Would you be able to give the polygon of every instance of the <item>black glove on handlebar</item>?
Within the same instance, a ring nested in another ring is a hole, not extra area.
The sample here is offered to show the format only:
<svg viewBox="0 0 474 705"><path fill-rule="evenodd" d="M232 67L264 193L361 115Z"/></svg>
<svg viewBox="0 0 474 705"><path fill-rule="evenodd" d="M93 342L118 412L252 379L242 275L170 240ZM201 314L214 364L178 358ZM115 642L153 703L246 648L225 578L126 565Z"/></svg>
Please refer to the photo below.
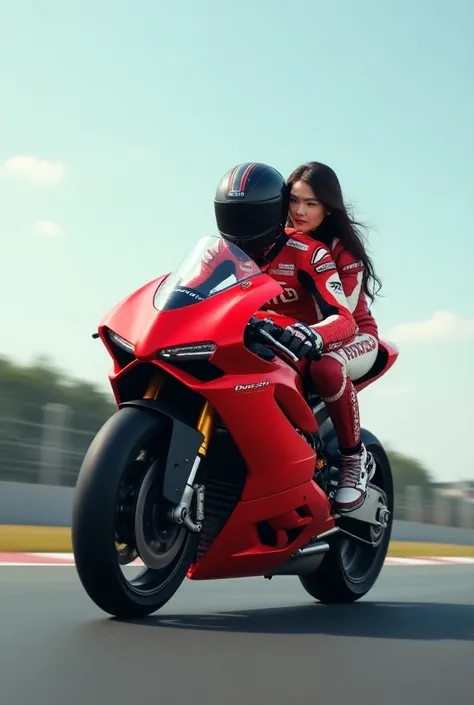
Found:
<svg viewBox="0 0 474 705"><path fill-rule="evenodd" d="M276 324L274 322L271 318L260 319L256 317L251 317L250 323L254 331L264 331L270 335L278 340L283 333L284 329Z"/></svg>
<svg viewBox="0 0 474 705"><path fill-rule="evenodd" d="M313 329L300 322L291 325L284 328L275 324L271 318L259 319L256 317L252 317L251 324L255 331L264 331L269 334L301 360L306 357L313 360L320 359L323 346L323 340L319 333Z"/></svg>
<svg viewBox="0 0 474 705"><path fill-rule="evenodd" d="M301 322L287 326L279 337L279 342L286 347L301 360L306 357L313 360L320 359L323 346L323 341L321 336L318 332Z"/></svg>

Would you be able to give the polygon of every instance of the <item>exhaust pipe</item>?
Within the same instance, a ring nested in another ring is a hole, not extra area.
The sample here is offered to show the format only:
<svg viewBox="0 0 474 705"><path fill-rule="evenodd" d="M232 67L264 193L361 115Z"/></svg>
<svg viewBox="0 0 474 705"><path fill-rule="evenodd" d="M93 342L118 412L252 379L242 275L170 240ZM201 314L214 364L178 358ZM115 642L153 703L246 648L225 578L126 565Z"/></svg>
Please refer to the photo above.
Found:
<svg viewBox="0 0 474 705"><path fill-rule="evenodd" d="M295 555L283 565L278 567L274 573L266 575L264 577L270 579L275 575L308 575L316 571L321 563L325 554L330 550L330 546L327 542L322 540L339 533L341 528L335 526L317 536L315 541L309 545L299 549Z"/></svg>
<svg viewBox="0 0 474 705"><path fill-rule="evenodd" d="M274 576L283 575L308 575L317 570L323 559L325 554L329 551L330 547L327 542L319 541L299 550L295 556L271 573L264 577L269 579Z"/></svg>
<svg viewBox="0 0 474 705"><path fill-rule="evenodd" d="M293 560L296 560L296 558L303 557L318 555L322 553L326 553L330 548L329 544L323 541L319 541L310 545L299 550Z"/></svg>

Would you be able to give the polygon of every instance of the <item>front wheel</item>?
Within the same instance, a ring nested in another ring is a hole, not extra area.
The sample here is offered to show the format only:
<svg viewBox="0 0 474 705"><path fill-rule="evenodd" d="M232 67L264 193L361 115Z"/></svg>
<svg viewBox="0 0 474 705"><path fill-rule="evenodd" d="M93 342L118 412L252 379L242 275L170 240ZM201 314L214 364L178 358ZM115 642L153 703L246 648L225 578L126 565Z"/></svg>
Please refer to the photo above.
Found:
<svg viewBox="0 0 474 705"><path fill-rule="evenodd" d="M370 591L378 578L384 564L390 542L393 518L394 498L392 473L389 460L382 446L377 442L370 442L365 443L368 451L372 453L377 466L376 472L370 483L385 492L387 507L390 513L386 528L376 528L350 518L350 513L338 522L339 526L367 541L371 541L373 546L342 534L337 535L334 544L324 558L319 568L312 574L299 577L301 584L310 595L322 603L350 603L358 600Z"/></svg>
<svg viewBox="0 0 474 705"><path fill-rule="evenodd" d="M116 412L103 426L92 443L83 461L76 486L72 523L72 542L76 568L82 584L88 595L99 608L114 616L125 618L143 617L160 609L177 591L195 557L198 537L173 523L168 517L169 504L162 497L162 483L168 445L164 418L145 410L129 407ZM133 561L139 555L146 567L133 579L128 580L121 566Z"/></svg>

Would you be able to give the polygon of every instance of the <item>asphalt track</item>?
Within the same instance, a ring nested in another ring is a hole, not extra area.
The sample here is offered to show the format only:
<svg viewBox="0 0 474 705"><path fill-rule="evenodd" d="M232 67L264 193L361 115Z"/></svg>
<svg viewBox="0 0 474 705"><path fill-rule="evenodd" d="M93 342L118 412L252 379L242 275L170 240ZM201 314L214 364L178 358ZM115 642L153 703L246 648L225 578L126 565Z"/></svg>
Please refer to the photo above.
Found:
<svg viewBox="0 0 474 705"><path fill-rule="evenodd" d="M266 703L292 705L330 700L335 703L400 705L442 705L472 701L472 669L474 662L474 565L386 566L376 586L365 599L353 605L328 607L315 604L294 578L259 579L186 584L159 614L132 624L113 620L95 607L82 590L73 567L0 567L0 681L4 705L106 704L121 705L186 705L254 705Z"/></svg>

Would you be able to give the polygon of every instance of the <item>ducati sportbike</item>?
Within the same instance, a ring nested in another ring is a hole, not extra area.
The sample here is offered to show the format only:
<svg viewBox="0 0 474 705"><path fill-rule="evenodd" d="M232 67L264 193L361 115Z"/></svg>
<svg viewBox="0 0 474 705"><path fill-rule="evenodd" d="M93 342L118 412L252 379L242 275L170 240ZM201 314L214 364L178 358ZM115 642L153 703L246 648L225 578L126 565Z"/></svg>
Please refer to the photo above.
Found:
<svg viewBox="0 0 474 705"><path fill-rule="evenodd" d="M378 466L362 508L341 517L331 507L338 480L339 459L337 438L323 402L316 395L307 377L298 372L293 354L277 340L282 329L276 322L262 330L256 323L265 316L260 307L285 292L240 249L213 236L203 238L175 271L149 282L120 303L104 318L93 337L99 337L113 360L113 371L108 375L118 408L97 433L86 454L78 478L73 509L72 538L76 569L86 593L101 610L122 618L135 618L158 611L175 593L183 581L296 575L306 592L322 603L347 603L359 599L372 588L382 568L391 536L394 498L390 463L379 439L363 428L362 438ZM398 349L383 341L371 371L354 382L358 392L379 378L397 361ZM229 250L224 264L213 256L218 246ZM133 563L139 575L128 575Z"/></svg>

